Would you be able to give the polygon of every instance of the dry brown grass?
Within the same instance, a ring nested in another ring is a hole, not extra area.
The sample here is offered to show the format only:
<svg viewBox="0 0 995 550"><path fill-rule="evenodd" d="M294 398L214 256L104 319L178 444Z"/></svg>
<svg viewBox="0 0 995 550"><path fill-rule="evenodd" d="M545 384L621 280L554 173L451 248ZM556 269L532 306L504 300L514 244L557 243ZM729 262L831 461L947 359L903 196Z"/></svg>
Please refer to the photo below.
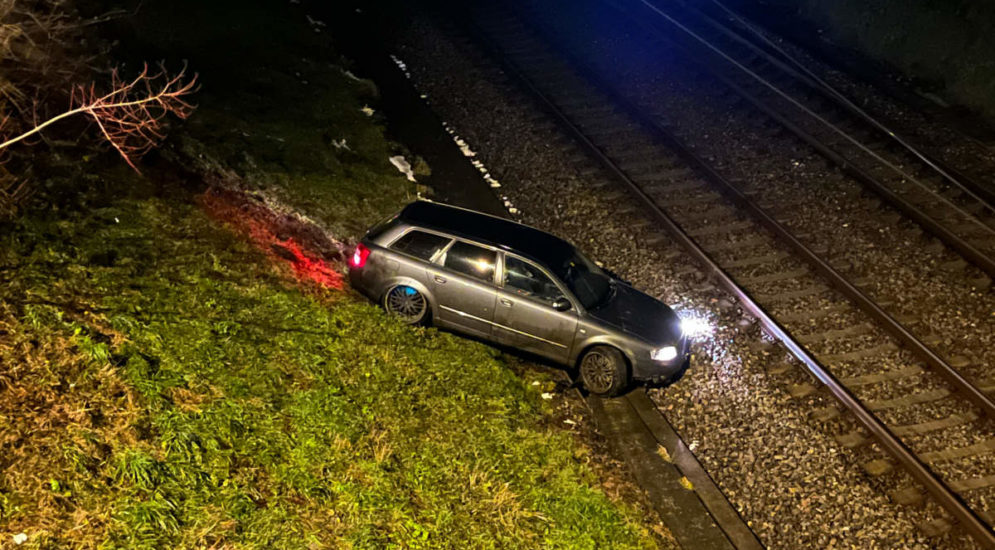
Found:
<svg viewBox="0 0 995 550"><path fill-rule="evenodd" d="M100 471L115 448L139 444L139 436L135 428L139 414L134 391L122 381L116 370L108 364L91 361L75 345L70 335L29 329L8 312L0 312L0 526L0 539L9 541L17 533L29 531L40 540L46 539L73 547L93 547L103 539L109 511L105 505L77 501L71 479L79 479L75 472L90 470L90 480L105 478Z"/></svg>

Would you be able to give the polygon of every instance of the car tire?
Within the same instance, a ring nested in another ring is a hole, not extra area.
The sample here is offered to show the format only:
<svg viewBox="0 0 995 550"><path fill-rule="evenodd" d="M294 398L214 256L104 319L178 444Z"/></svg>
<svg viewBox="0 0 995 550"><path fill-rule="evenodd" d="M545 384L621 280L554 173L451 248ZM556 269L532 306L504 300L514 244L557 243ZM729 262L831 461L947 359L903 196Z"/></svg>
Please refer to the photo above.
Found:
<svg viewBox="0 0 995 550"><path fill-rule="evenodd" d="M415 325L428 324L431 310L428 298L420 291L409 285L400 284L390 287L384 294L382 305L386 312L398 318L406 324Z"/></svg>
<svg viewBox="0 0 995 550"><path fill-rule="evenodd" d="M608 346L595 346L585 353L581 360L579 367L579 374L584 387L592 394L602 396L616 396L628 386L629 380L627 364L623 355L618 349Z"/></svg>

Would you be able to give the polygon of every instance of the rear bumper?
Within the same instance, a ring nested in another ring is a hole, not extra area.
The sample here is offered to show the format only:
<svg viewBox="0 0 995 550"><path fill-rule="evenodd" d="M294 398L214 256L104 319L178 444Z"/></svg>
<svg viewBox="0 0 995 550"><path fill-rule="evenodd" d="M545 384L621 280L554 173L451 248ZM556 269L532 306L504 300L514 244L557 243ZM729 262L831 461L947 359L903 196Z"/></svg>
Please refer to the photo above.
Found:
<svg viewBox="0 0 995 550"><path fill-rule="evenodd" d="M367 287L364 280L365 279L364 274L365 268L354 269L350 267L348 271L349 281L352 288L370 299L375 301L377 298L373 296Z"/></svg>

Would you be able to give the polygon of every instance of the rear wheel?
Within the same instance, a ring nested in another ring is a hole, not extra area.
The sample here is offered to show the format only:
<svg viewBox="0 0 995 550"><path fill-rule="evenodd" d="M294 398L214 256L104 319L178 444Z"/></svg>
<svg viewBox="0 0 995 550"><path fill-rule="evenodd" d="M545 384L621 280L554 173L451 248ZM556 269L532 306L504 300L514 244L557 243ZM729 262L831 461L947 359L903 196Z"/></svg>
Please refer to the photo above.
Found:
<svg viewBox="0 0 995 550"><path fill-rule="evenodd" d="M580 377L586 389L592 394L604 396L615 396L628 386L628 375L626 362L622 354L618 349L608 346L595 346L584 355L580 364Z"/></svg>
<svg viewBox="0 0 995 550"><path fill-rule="evenodd" d="M429 315L429 306L427 298L418 290L408 285L397 285L390 288L385 294L383 302L384 309L389 313L397 317L407 324L421 324L427 322Z"/></svg>

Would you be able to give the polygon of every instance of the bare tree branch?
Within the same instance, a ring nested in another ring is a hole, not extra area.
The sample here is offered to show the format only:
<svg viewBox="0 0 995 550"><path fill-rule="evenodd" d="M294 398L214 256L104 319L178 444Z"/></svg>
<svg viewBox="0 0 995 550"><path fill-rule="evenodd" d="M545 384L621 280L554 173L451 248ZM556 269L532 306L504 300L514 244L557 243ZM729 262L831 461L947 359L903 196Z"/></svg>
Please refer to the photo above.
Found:
<svg viewBox="0 0 995 550"><path fill-rule="evenodd" d="M140 172L134 162L159 144L164 137L164 125L167 115L172 114L182 119L187 118L196 107L183 99L195 91L197 75L186 80L186 67L172 78L162 68L157 74L150 74L146 64L140 75L128 82L120 79L117 70L112 71L111 92L102 95L97 92L95 84L75 86L72 91L69 110L51 118L14 137L0 143L0 151L39 132L45 128L62 120L77 115L88 115L96 124L105 138L136 172Z"/></svg>
<svg viewBox="0 0 995 550"><path fill-rule="evenodd" d="M195 107L183 99L196 89L197 75L186 81L186 66L175 76L169 77L164 69L151 76L147 64L140 74L129 82L122 81L115 69L111 74L111 92L103 95L97 93L95 84L75 86L69 101L69 110L53 117L12 138L0 143L0 151L66 118L77 115L88 115L96 123L104 137L136 172L140 172L134 162L161 142L164 136L163 125L167 115L171 113L182 119L187 118Z"/></svg>

